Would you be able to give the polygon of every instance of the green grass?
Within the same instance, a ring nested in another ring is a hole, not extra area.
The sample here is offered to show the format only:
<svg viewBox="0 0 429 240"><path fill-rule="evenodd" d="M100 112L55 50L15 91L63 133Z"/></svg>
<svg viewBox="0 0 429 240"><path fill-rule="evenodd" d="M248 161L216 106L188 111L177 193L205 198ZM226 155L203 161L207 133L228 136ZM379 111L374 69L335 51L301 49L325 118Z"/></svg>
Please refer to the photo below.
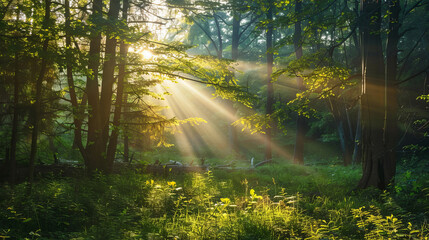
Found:
<svg viewBox="0 0 429 240"><path fill-rule="evenodd" d="M90 179L52 178L35 183L31 196L27 196L26 184L21 184L13 187L5 185L0 188L0 238L21 239L389 239L426 239L429 235L425 221L428 211L428 201L426 192L427 176L405 171L399 171L397 187L389 193L371 189L363 191L353 191L360 176L360 169L338 166L298 166L290 164L271 164L252 170L239 170L228 172L219 170L203 174L192 173L181 176L171 176L166 179L149 175L144 175L131 172L107 176L100 174Z"/></svg>

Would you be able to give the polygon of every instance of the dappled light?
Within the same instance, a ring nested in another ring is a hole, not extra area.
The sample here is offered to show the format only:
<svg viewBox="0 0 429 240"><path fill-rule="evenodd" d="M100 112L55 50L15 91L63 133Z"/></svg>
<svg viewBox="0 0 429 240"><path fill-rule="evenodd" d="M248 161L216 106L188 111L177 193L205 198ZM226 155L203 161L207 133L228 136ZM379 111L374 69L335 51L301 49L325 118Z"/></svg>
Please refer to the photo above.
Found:
<svg viewBox="0 0 429 240"><path fill-rule="evenodd" d="M0 6L0 239L175 239L428 239L429 235L429 61L428 56L429 24L428 2L424 0L346 1L323 0L265 1L233 0L158 0L148 1L126 0L56 1L2 0Z"/></svg>

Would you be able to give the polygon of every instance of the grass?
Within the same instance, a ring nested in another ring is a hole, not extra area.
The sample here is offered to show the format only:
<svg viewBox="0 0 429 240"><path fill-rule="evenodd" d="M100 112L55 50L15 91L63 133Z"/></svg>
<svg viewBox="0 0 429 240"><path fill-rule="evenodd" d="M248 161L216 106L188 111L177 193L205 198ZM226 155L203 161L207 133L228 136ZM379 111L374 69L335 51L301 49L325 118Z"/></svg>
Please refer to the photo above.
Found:
<svg viewBox="0 0 429 240"><path fill-rule="evenodd" d="M35 184L31 196L27 196L26 185L22 184L13 187L4 185L0 188L0 239L205 239L423 239L427 239L429 232L425 221L428 211L428 201L426 191L428 176L407 171L399 171L397 187L390 192L383 192L373 189L362 191L353 191L360 176L360 169L338 166L298 166L287 163L267 165L253 170L241 170L229 172L219 170L202 174L193 173L180 176L171 176L167 179L130 172L107 176L100 174L90 179L52 178L43 180Z"/></svg>

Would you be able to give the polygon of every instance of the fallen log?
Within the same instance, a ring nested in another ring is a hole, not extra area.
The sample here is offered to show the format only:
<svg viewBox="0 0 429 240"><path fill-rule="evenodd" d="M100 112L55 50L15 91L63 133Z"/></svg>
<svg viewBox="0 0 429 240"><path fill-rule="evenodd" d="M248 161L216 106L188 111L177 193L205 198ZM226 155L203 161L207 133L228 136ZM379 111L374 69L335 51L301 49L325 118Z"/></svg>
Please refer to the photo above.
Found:
<svg viewBox="0 0 429 240"><path fill-rule="evenodd" d="M269 159L258 163L254 165L254 168L259 167L272 162L272 159Z"/></svg>

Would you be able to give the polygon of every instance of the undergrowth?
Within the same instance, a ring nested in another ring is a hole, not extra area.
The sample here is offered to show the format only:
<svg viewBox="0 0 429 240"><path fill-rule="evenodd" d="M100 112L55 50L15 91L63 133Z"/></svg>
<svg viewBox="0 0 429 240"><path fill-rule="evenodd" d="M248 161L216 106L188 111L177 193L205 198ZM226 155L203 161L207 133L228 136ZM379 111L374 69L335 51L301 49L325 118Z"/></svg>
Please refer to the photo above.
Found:
<svg viewBox="0 0 429 240"><path fill-rule="evenodd" d="M30 196L25 183L13 187L5 185L0 188L0 239L265 239L428 239L429 233L425 220L427 215L427 196L419 191L425 189L424 178L415 180L419 183L411 183L412 174L399 175L397 187L388 192L383 192L373 189L353 191L360 174L359 170L337 166L308 167L284 164L264 166L253 171L247 170L229 172L221 171L208 172L204 174L193 173L178 177L172 176L165 178L155 176L138 174L131 171L116 175L105 175L99 174L91 178L74 179L70 178L56 178L44 179L34 185ZM403 205L409 203L415 195L413 207ZM420 208L421 212L417 213L415 208ZM414 196L407 193L415 191Z"/></svg>

